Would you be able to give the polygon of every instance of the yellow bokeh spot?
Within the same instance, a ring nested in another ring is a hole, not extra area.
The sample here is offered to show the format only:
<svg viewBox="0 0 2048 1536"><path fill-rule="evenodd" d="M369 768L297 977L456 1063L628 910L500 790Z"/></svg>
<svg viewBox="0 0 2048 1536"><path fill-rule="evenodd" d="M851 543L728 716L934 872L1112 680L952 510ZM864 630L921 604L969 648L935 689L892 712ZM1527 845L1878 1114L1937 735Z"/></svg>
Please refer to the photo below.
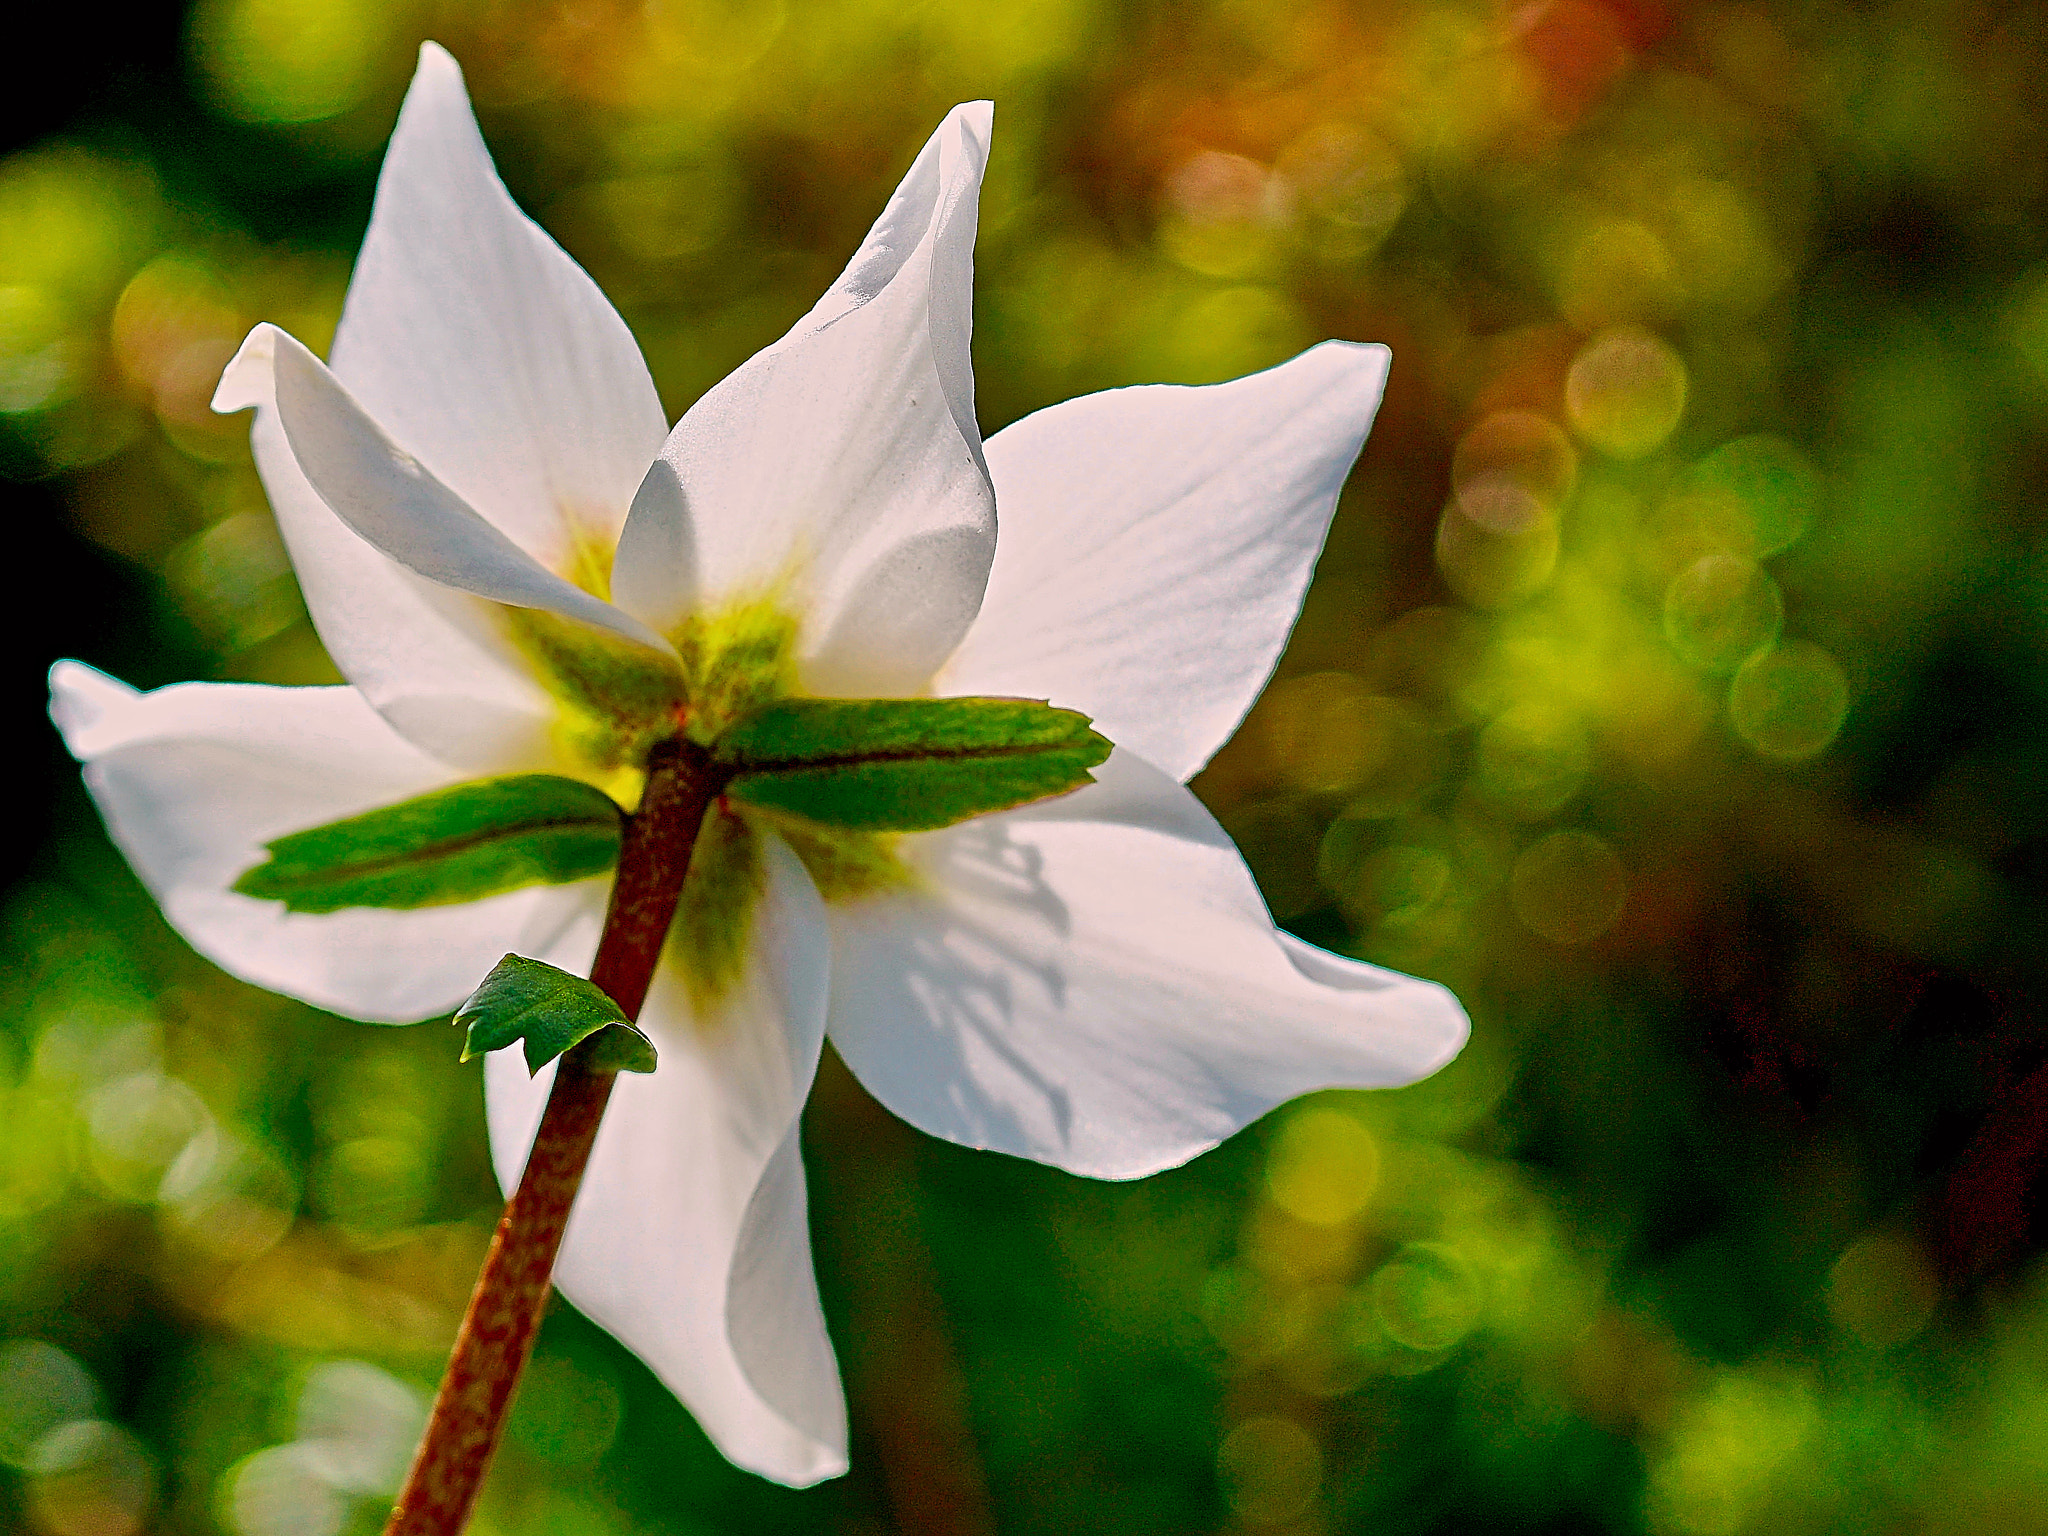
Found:
<svg viewBox="0 0 2048 1536"><path fill-rule="evenodd" d="M1556 569L1560 538L1554 516L1541 500L1510 476L1497 473L1477 477L1458 491L1440 518L1435 545L1436 559L1447 582L1458 595L1474 607L1500 610L1525 600L1544 588Z"/></svg>
<svg viewBox="0 0 2048 1536"><path fill-rule="evenodd" d="M1525 409L1496 412L1481 419L1460 439L1452 460L1452 486L1462 499L1469 487L1482 496L1489 481L1504 479L1553 512L1563 505L1575 485L1579 458L1566 434L1546 416Z"/></svg>
<svg viewBox="0 0 2048 1536"><path fill-rule="evenodd" d="M154 1201L167 1171L196 1144L217 1134L213 1117L197 1093L181 1081L153 1070L123 1076L94 1090L87 1101L87 1162L103 1191L113 1199L137 1203Z"/></svg>
<svg viewBox="0 0 2048 1536"><path fill-rule="evenodd" d="M1297 1519L1307 1512L1320 1490L1322 1479L1322 1451L1316 1439L1295 1420L1277 1416L1258 1416L1239 1423L1224 1440L1218 1452L1218 1473L1231 1506L1246 1520L1262 1525L1275 1525Z"/></svg>
<svg viewBox="0 0 2048 1536"><path fill-rule="evenodd" d="M1511 901L1518 918L1532 931L1559 944L1574 945L1588 943L1612 926L1624 908L1627 892L1626 872L1617 854L1605 840L1581 829L1564 829L1547 835L1522 852L1514 864L1509 881Z"/></svg>
<svg viewBox="0 0 2048 1536"><path fill-rule="evenodd" d="M1839 1330L1876 1348L1889 1348L1913 1338L1925 1328L1940 1297L1939 1282L1922 1250L1906 1237L1873 1232L1847 1248L1831 1269L1825 1299L1831 1320Z"/></svg>
<svg viewBox="0 0 2048 1536"><path fill-rule="evenodd" d="M352 1138L327 1149L312 1168L307 1187L310 1200L325 1214L352 1231L366 1234L391 1232L420 1221L432 1193L433 1170L422 1142L409 1136L371 1135Z"/></svg>
<svg viewBox="0 0 2048 1536"><path fill-rule="evenodd" d="M1302 232L1317 253L1333 258L1354 258L1373 248L1394 225L1408 201L1407 173L1399 157L1380 137L1351 123L1323 123L1307 131L1286 148L1276 161L1276 173L1283 178L1309 223Z"/></svg>
<svg viewBox="0 0 2048 1536"><path fill-rule="evenodd" d="M189 252L172 250L147 263L125 286L110 316L110 334L116 356L126 376L147 393L156 412L182 448L204 458L238 457L248 429L238 420L224 418L211 410L211 397L225 363L233 356L246 327L223 281L202 259Z"/></svg>
<svg viewBox="0 0 2048 1536"><path fill-rule="evenodd" d="M75 1126L67 1098L28 1087L10 1088L0 1078L0 1113L11 1134L0 1141L0 1220L16 1220L53 1205L64 1195L70 1183ZM0 1395L0 1412L4 1412L4 1395ZM0 1434L4 1434L4 1421L0 1421Z"/></svg>
<svg viewBox="0 0 2048 1536"><path fill-rule="evenodd" d="M1269 264L1287 206L1286 185L1264 166L1244 156L1204 150L1186 159L1166 178L1165 215L1160 228L1160 243L1166 254L1183 267L1209 277L1240 279L1252 276Z"/></svg>
<svg viewBox="0 0 2048 1536"><path fill-rule="evenodd" d="M1367 1206L1379 1181L1380 1157L1374 1137L1357 1119L1339 1110L1315 1107L1291 1115L1280 1130L1268 1158L1266 1184L1272 1200L1291 1215L1316 1225L1335 1226L1353 1219Z"/></svg>
<svg viewBox="0 0 2048 1536"><path fill-rule="evenodd" d="M71 332L69 318L42 288L26 285L0 285L0 413L17 414L42 408L76 393L84 350Z"/></svg>
<svg viewBox="0 0 2048 1536"><path fill-rule="evenodd" d="M1800 1452L1820 1421L1819 1409L1812 1388L1797 1379L1777 1379L1761 1374L1726 1372L1715 1379L1704 1393L1681 1408L1667 1455L1651 1469L1646 1501L1650 1531L1678 1536L1734 1536L1747 1529L1783 1479L1813 1476L1812 1460Z"/></svg>
<svg viewBox="0 0 2048 1536"><path fill-rule="evenodd" d="M103 304L150 248L164 212L150 171L67 146L12 157L0 166L0 284L29 286L76 315Z"/></svg>
<svg viewBox="0 0 2048 1536"><path fill-rule="evenodd" d="M1827 651L1807 641L1789 641L1751 658L1734 676L1729 698L1730 718L1739 736L1762 756L1799 761L1819 754L1834 740L1846 718L1849 702L1848 684L1840 666Z"/></svg>
<svg viewBox="0 0 2048 1536"><path fill-rule="evenodd" d="M1711 178L1687 178L1674 186L1670 204L1671 244L1690 299L1743 314L1755 312L1790 277L1790 269L1775 249L1757 210L1743 191L1728 181Z"/></svg>
<svg viewBox="0 0 2048 1536"><path fill-rule="evenodd" d="M302 124L336 117L361 103L376 84L387 31L388 9L362 0L211 0L198 11L192 22L191 46L198 63L216 85L221 105L236 117L257 123Z"/></svg>
<svg viewBox="0 0 2048 1536"><path fill-rule="evenodd" d="M1412 711L1398 701L1373 694L1361 681L1347 673L1321 672L1287 680L1273 688L1261 708L1261 739L1275 776L1293 789L1312 794L1339 793L1385 779L1394 765L1391 759L1413 755Z"/></svg>
<svg viewBox="0 0 2048 1536"><path fill-rule="evenodd" d="M1307 346L1314 340L1298 308L1286 297L1270 287L1245 286L1222 289L1188 306L1167 338L1159 359L1160 367L1177 382L1198 383L1216 382L1275 364Z"/></svg>
<svg viewBox="0 0 2048 1536"><path fill-rule="evenodd" d="M168 1170L157 1194L169 1231L204 1255L234 1263L247 1263L277 1245L290 1229L298 1203L298 1181L279 1158L247 1140L222 1136L188 1148Z"/></svg>
<svg viewBox="0 0 2048 1536"><path fill-rule="evenodd" d="M1668 439L1683 416L1688 394L1688 375L1683 361L1665 341L1635 326L1615 326L1590 339L1573 360L1566 378L1566 404L1574 429L1588 442L1617 458L1638 458L1656 449Z"/></svg>
<svg viewBox="0 0 2048 1536"><path fill-rule="evenodd" d="M1522 705L1509 709L1485 728L1479 738L1474 785L1490 802L1520 819L1535 820L1556 813L1577 793L1591 767L1591 752L1583 726L1571 715L1538 705Z"/></svg>
<svg viewBox="0 0 2048 1536"><path fill-rule="evenodd" d="M1669 306L1678 293L1671 256L1664 242L1649 228L1633 219L1596 223L1579 233L1563 266L1558 286L1560 310L1576 325L1586 328L1654 313Z"/></svg>
<svg viewBox="0 0 2048 1536"><path fill-rule="evenodd" d="M1729 673L1776 640L1783 617L1783 599L1774 580L1750 561L1726 554L1710 554L1698 560L1674 578L1667 589L1664 606L1664 632L1675 650L1690 664L1714 675Z"/></svg>
<svg viewBox="0 0 2048 1536"><path fill-rule="evenodd" d="M1413 925L1433 913L1451 892L1455 872L1447 855L1435 848L1413 845L1401 845L1376 851L1361 866L1358 879L1344 906L1370 921L1397 926Z"/></svg>
<svg viewBox="0 0 2048 1536"><path fill-rule="evenodd" d="M133 1536L143 1530L157 1495L159 1475L155 1460L131 1431L104 1420L82 1419L60 1425L39 1440L26 1459L28 1511L34 1528L58 1536Z"/></svg>

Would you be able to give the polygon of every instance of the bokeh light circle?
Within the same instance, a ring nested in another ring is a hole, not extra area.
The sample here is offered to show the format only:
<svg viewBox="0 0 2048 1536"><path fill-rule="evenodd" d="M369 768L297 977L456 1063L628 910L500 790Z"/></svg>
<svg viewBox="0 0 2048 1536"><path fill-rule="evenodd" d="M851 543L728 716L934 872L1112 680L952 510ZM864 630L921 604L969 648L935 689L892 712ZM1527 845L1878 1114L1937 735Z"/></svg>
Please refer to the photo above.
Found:
<svg viewBox="0 0 2048 1536"><path fill-rule="evenodd" d="M509 1426L509 1434L530 1454L554 1466L577 1468L594 1465L613 1444L623 1423L624 1403L616 1382L603 1370L563 1356L542 1356L531 1363Z"/></svg>
<svg viewBox="0 0 2048 1536"><path fill-rule="evenodd" d="M223 1477L218 1500L221 1523L238 1536L338 1536L348 1522L352 1499L322 1475L315 1455L303 1444L291 1443L266 1447L237 1462Z"/></svg>
<svg viewBox="0 0 2048 1536"><path fill-rule="evenodd" d="M221 104L235 116L256 123L303 124L336 117L362 102L375 85L388 30L386 9L360 0L213 0L199 9L192 22L191 47L197 60L218 91Z"/></svg>
<svg viewBox="0 0 2048 1536"><path fill-rule="evenodd" d="M1731 673L1777 638L1784 612L1782 595L1771 576L1751 562L1732 555L1718 553L1704 556L1673 578L1665 593L1664 630L1674 649L1690 664L1712 674Z"/></svg>
<svg viewBox="0 0 2048 1536"><path fill-rule="evenodd" d="M1457 495L1497 477L1506 479L1552 510L1562 505L1575 485L1579 456L1564 432L1546 416L1525 409L1490 413L1464 434L1453 453L1452 489Z"/></svg>
<svg viewBox="0 0 2048 1536"><path fill-rule="evenodd" d="M1282 1126L1267 1161L1267 1189L1274 1202L1291 1215L1316 1225L1335 1226L1355 1218L1369 1202L1379 1180L1379 1150L1370 1132L1355 1117L1333 1108L1313 1107L1290 1116Z"/></svg>
<svg viewBox="0 0 2048 1536"><path fill-rule="evenodd" d="M334 1486L359 1495L391 1495L397 1490L426 1417L424 1407L411 1387L374 1365L354 1359L326 1362L309 1373L300 1393L297 1411L298 1444L306 1450L317 1470Z"/></svg>
<svg viewBox="0 0 2048 1536"><path fill-rule="evenodd" d="M158 1474L152 1455L129 1430L108 1421L87 1419L66 1423L45 1435L27 1455L29 1512L37 1525L54 1536L131 1536L142 1529L156 1498Z"/></svg>
<svg viewBox="0 0 2048 1536"><path fill-rule="evenodd" d="M1665 443L1683 416L1688 394L1688 375L1684 362L1669 345L1656 336L1635 326L1618 326L1599 332L1584 345L1570 366L1566 381L1566 405L1574 428L1583 439L1616 458L1639 458Z"/></svg>
<svg viewBox="0 0 2048 1536"><path fill-rule="evenodd" d="M1290 787L1313 795L1350 790L1376 773L1392 747L1396 731L1389 717L1393 702L1378 698L1356 677L1340 672L1319 672L1288 680L1273 687L1261 708L1262 735L1276 775Z"/></svg>
<svg viewBox="0 0 2048 1536"><path fill-rule="evenodd" d="M1532 932L1562 945L1589 943L1614 924L1626 904L1627 875L1618 855L1603 838L1581 829L1563 829L1543 837L1522 852L1515 862L1509 879L1510 897L1516 914Z"/></svg>
<svg viewBox="0 0 2048 1536"><path fill-rule="evenodd" d="M1559 551L1559 534L1553 513L1525 487L1505 474L1493 473L1470 482L1454 496L1440 518L1435 546L1437 562L1447 582L1464 601L1480 609L1511 607L1542 590L1554 572Z"/></svg>
<svg viewBox="0 0 2048 1536"><path fill-rule="evenodd" d="M1306 1513L1318 1494L1322 1479L1322 1451L1316 1439L1294 1419L1264 1414L1241 1422L1225 1438L1218 1452L1218 1470L1229 1502L1244 1519L1263 1525L1275 1525L1294 1520Z"/></svg>
<svg viewBox="0 0 2048 1536"><path fill-rule="evenodd" d="M1679 291L1667 243L1639 220L1625 219L1597 222L1580 230L1561 268L1557 284L1560 309L1574 324L1590 328L1609 322L1650 315L1668 308Z"/></svg>
<svg viewBox="0 0 2048 1536"><path fill-rule="evenodd" d="M1799 449L1781 437L1759 433L1729 441L1697 463L1688 478L1694 517L1702 533L1721 548L1761 561L1796 543L1810 525L1820 496L1819 472Z"/></svg>
<svg viewBox="0 0 2048 1536"><path fill-rule="evenodd" d="M1807 641L1788 641L1749 659L1734 676L1729 695L1730 718L1740 738L1762 755L1788 761L1815 757L1832 743L1845 721L1849 705L1848 683L1840 666L1826 650Z"/></svg>
<svg viewBox="0 0 2048 1536"><path fill-rule="evenodd" d="M1473 785L1491 803L1518 819L1537 820L1556 813L1577 794L1591 767L1591 752L1584 727L1571 715L1539 704L1517 705L1496 718L1479 735Z"/></svg>
<svg viewBox="0 0 2048 1536"><path fill-rule="evenodd" d="M1385 1334L1400 1346L1423 1352L1440 1352L1459 1344L1476 1326L1481 1312L1481 1294L1471 1268L1455 1251L1438 1243L1409 1243L1375 1273L1369 1285L1374 1314Z"/></svg>
<svg viewBox="0 0 2048 1536"><path fill-rule="evenodd" d="M93 1379L75 1359L55 1346L37 1339L17 1339L0 1346L0 1460L13 1467L23 1467L32 1448L49 1432L71 1421L91 1418L97 1410L99 1394Z"/></svg>
<svg viewBox="0 0 2048 1536"><path fill-rule="evenodd" d="M1887 1349L1912 1339L1926 1327L1940 1298L1940 1283L1922 1250L1907 1237L1883 1232L1866 1235L1846 1249L1830 1271L1825 1298L1831 1320L1839 1330L1876 1348Z"/></svg>

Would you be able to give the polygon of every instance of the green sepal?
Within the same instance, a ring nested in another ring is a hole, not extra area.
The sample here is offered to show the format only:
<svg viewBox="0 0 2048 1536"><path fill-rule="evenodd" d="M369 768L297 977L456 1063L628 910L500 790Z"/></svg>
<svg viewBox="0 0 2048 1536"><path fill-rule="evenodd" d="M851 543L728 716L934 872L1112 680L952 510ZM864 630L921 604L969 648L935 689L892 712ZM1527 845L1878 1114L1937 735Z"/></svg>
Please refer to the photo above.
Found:
<svg viewBox="0 0 2048 1536"><path fill-rule="evenodd" d="M232 886L240 894L282 902L292 912L325 913L352 907L409 909L472 901L538 883L562 883L604 873L618 862L622 814L607 795L582 781L547 775L519 775L473 781L276 839L268 844L269 859L244 871Z"/></svg>
<svg viewBox="0 0 2048 1536"><path fill-rule="evenodd" d="M1093 781L1092 769L1108 757L1112 743L1091 729L1089 717L1039 701L1001 698L874 700L787 698L761 709L727 731L714 747L714 757L732 776L727 793L742 802L791 813L828 826L878 832L930 830L1070 791Z"/></svg>
<svg viewBox="0 0 2048 1536"><path fill-rule="evenodd" d="M543 962L507 953L453 1017L456 1024L467 1029L461 1060L466 1061L521 1041L530 1074L594 1034L601 1036L592 1048L590 1065L602 1070L652 1073L657 1065L653 1043L629 1021L614 1001L594 984Z"/></svg>

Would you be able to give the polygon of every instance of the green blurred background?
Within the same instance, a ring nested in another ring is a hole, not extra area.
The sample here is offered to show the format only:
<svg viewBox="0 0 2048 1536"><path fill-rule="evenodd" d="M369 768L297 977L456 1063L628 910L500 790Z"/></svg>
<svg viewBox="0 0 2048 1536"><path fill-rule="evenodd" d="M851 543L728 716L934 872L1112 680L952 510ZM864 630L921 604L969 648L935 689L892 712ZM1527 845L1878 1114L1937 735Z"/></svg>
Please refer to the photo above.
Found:
<svg viewBox="0 0 2048 1536"><path fill-rule="evenodd" d="M18 593L0 617L8 719L29 780L0 833L8 884L0 932L0 1525L58 1536L334 1536L377 1528L494 1217L477 1082L448 1029L374 1030L228 980L178 943L110 848L42 714L42 669L63 652L148 686L188 677L329 681L235 420L205 408L221 364L259 318L327 343L417 41L451 46L511 189L597 277L639 334L672 415L809 307L947 106L991 95L998 123L980 234L976 361L985 429L1085 390L1247 373L1327 336L1391 342L1393 379L1278 680L1197 788L1239 839L1279 919L1314 941L1450 982L1475 1018L1464 1058L1417 1090L1298 1102L1182 1171L1114 1187L931 1142L895 1124L829 1059L808 1122L818 1263L852 1395L854 1473L800 1494L731 1471L644 1368L565 1307L551 1315L476 1529L492 1536L753 1532L1251 1533L2048 1531L2048 1270L2043 1270L2048 690L2048 11L2027 3L1320 0L760 0L208 0L122 25L92 6L44 8L60 37L12 66L0 174L0 464Z"/></svg>

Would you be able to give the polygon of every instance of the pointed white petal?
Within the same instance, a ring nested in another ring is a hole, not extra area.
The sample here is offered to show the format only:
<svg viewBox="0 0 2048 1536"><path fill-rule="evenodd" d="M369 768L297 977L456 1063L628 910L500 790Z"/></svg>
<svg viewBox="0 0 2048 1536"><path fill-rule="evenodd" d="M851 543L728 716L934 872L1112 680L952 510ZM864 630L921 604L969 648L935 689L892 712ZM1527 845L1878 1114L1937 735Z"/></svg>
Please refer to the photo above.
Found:
<svg viewBox="0 0 2048 1536"><path fill-rule="evenodd" d="M368 412L441 482L552 571L572 571L585 544L607 562L636 486L666 434L667 423L640 352L626 326L587 274L512 202L491 164L453 59L432 43L425 45L380 174L371 222L358 260L333 352L335 371Z"/></svg>
<svg viewBox="0 0 2048 1536"><path fill-rule="evenodd" d="M382 554L345 525L314 490L301 470L272 402L269 327L258 327L231 365L213 404L221 411L257 406L252 438L254 457L320 638L341 672L394 727L423 750L474 774L564 770L551 728L558 709L514 644L497 605L423 579Z"/></svg>
<svg viewBox="0 0 2048 1536"><path fill-rule="evenodd" d="M924 889L835 909L831 1038L850 1067L884 1104L919 1128L965 1145L1003 1150L1098 1178L1134 1178L1186 1161L1284 1100L1324 1086L1395 1087L1430 1074L1454 1056L1467 1034L1464 1012L1444 988L1317 950L1276 931L1237 851L1189 791L1131 753L1117 751L1091 786L1059 799L905 841Z"/></svg>
<svg viewBox="0 0 2048 1536"><path fill-rule="evenodd" d="M266 324L256 328L226 370L216 397L216 406L271 405L301 473L335 515L385 556L430 581L502 604L544 610L591 625L657 651L670 652L668 642L635 619L553 573L474 510L392 439L358 404L331 371L288 333Z"/></svg>
<svg viewBox="0 0 2048 1536"><path fill-rule="evenodd" d="M1145 386L1104 392L1052 406L1005 429L986 445L1002 517L1002 536L980 615L938 684L938 691L1044 697L1092 715L1103 733L1184 781L1198 771L1235 729L1272 670L1297 615L1339 493L1378 405L1390 355L1382 346L1326 343L1273 370L1213 387Z"/></svg>
<svg viewBox="0 0 2048 1536"><path fill-rule="evenodd" d="M61 662L51 671L52 712L117 843L181 934L209 959L246 980L340 1013L380 1022L412 1022L454 1009L508 949L549 942L576 910L609 883L603 879L517 891L471 904L407 911L355 909L324 915L288 913L281 904L237 895L228 888L243 871L265 859L265 841L446 786L459 777L403 739L350 688L287 688L189 683L142 694L77 662Z"/></svg>
<svg viewBox="0 0 2048 1536"><path fill-rule="evenodd" d="M975 419L970 358L972 249L991 116L987 102L957 107L933 135L844 275L786 337L751 360L693 405L661 451L670 485L642 496L623 534L612 583L615 601L657 629L669 630L690 611L787 585L792 606L807 617L801 657L808 686L818 692L896 694L920 691L970 623L979 603L994 539L994 504Z"/></svg>
<svg viewBox="0 0 2048 1536"><path fill-rule="evenodd" d="M822 904L794 854L771 838L749 970L713 1017L694 1017L681 981L665 960L640 1021L657 1046L658 1067L652 1075L622 1074L602 1124L555 1273L562 1294L644 1360L692 1411L729 1460L769 1478L799 1486L839 1474L846 1467L845 1405L811 1270L797 1118L813 1077L823 1034L828 948ZM494 1160L507 1191L516 1183L552 1078L552 1067L531 1080L516 1048L487 1061L486 1096ZM598 927L592 921L567 934L542 959L583 974L594 952Z"/></svg>

